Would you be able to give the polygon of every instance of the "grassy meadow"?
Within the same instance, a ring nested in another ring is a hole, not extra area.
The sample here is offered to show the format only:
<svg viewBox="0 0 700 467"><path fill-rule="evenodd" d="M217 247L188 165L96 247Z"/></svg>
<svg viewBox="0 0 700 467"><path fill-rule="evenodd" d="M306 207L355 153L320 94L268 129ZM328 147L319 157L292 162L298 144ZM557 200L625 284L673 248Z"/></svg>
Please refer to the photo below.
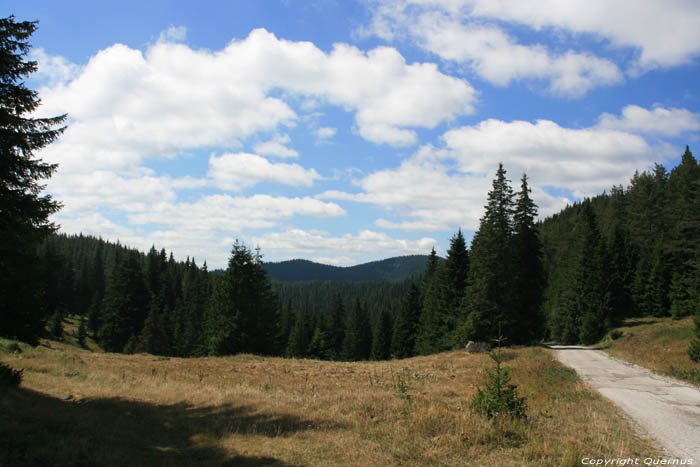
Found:
<svg viewBox="0 0 700 467"><path fill-rule="evenodd" d="M486 370L494 365L488 355L457 351L430 356L383 362L342 363L240 355L231 357L186 359L102 353L80 349L67 343L44 340L37 348L0 339L0 361L25 371L21 386L0 388L0 465L31 466L59 465L158 466L264 465L279 466L332 465L386 466L391 465L527 465L566 466L579 465L582 457L609 458L657 455L654 448L634 434L617 410L578 379L575 373L555 361L548 350L537 347L509 350L507 363L520 395L528 398L527 420L502 420L496 424L468 408L477 388L486 383Z"/></svg>
<svg viewBox="0 0 700 467"><path fill-rule="evenodd" d="M693 321L691 317L687 317L680 320L674 320L669 317L645 317L627 319L621 326L610 332L598 347L613 356L650 369L655 372L675 377L700 386L700 365L690 360L687 351L690 343L693 338Z"/></svg>

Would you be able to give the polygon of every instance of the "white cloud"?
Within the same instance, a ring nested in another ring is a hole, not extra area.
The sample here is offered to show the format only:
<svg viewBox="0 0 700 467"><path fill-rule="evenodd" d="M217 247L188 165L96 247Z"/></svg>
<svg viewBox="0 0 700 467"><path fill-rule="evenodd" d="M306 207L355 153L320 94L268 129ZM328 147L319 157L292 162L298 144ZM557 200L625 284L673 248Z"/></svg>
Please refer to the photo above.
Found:
<svg viewBox="0 0 700 467"><path fill-rule="evenodd" d="M285 41L264 30L254 30L246 39L233 41L220 51L194 50L185 45L169 41L158 41L143 52L118 44L100 51L82 68L68 72L59 67L46 68L54 81L66 84L42 88L39 116L50 116L67 112L72 120L69 130L49 151L51 161L84 169L132 170L147 156L172 156L188 150L216 147L227 149L238 148L244 140L257 134L275 132L282 126L294 126L299 118L286 99L296 102L296 97L339 106L354 113L358 134L374 142L402 145L415 143L414 127L432 127L473 110L475 91L466 81L443 74L432 64L408 64L395 49L383 47L365 52L346 44L336 44L330 53L325 53L310 43ZM295 153L281 141L261 143L261 151L281 157L293 157ZM60 62L60 58L48 57L45 62Z"/></svg>
<svg viewBox="0 0 700 467"><path fill-rule="evenodd" d="M622 109L620 117L606 113L599 117L599 127L607 129L625 131L650 135L657 135L671 137L676 137L686 133L700 130L700 114L691 112L686 109L656 107L650 110L634 105L628 105Z"/></svg>
<svg viewBox="0 0 700 467"><path fill-rule="evenodd" d="M521 174L527 173L533 198L538 205L540 216L552 215L577 198L598 194L614 185L625 184L636 170L648 168L654 160L661 162L665 155L656 153L642 137L628 132L596 126L582 129L564 128L551 121L541 120L534 123L522 121L507 122L491 119L472 126L464 126L446 132L443 137L444 148L425 146L395 168L380 170L360 178L353 183L361 190L357 193L329 191L323 193L317 198L344 200L372 204L385 209L388 215L374 222L379 228L409 231L447 231L460 227L466 230L477 229L498 163L503 162L515 191L519 190Z"/></svg>
<svg viewBox="0 0 700 467"><path fill-rule="evenodd" d="M48 87L52 87L65 84L78 75L81 70L81 67L60 56L49 55L43 48L34 48L29 53L29 59L37 62L37 71L31 78L40 82L42 86Z"/></svg>
<svg viewBox="0 0 700 467"><path fill-rule="evenodd" d="M571 190L576 197L593 195L627 180L636 169L648 167L653 159L652 148L639 136L620 131L593 127L580 129L564 128L551 121L539 120L535 123L520 121L504 122L492 118L476 125L463 127L449 131L443 137L452 157L457 161L460 171L467 173L491 173L498 162L503 162L507 169L518 177L524 172L539 186L554 187Z"/></svg>
<svg viewBox="0 0 700 467"><path fill-rule="evenodd" d="M253 154L240 153L236 154L224 154L219 157L212 155L209 160L209 168L207 175L212 179L215 186L225 190L238 191L261 182L270 182L293 186L311 186L315 180L320 178L319 174L313 169L305 169L298 164L272 163L260 156Z"/></svg>
<svg viewBox="0 0 700 467"><path fill-rule="evenodd" d="M615 84L623 80L622 72L613 61L582 51L552 52L542 43L522 44L505 32L503 27L524 25L533 29L543 41L554 37L556 45L562 31L575 36L583 34L588 38L616 48L639 52L626 66L632 76L657 67L669 67L692 62L700 55L700 3L692 0L613 2L606 0L575 0L564 2L553 0L538 0L527 2L519 0L395 0L369 3L373 15L371 23L361 31L390 41L405 38L413 40L421 46L445 59L468 65L479 75L497 85L506 85L516 79L549 79L551 92L577 98L596 86Z"/></svg>
<svg viewBox="0 0 700 467"><path fill-rule="evenodd" d="M372 33L388 40L406 36L416 41L419 45L443 58L467 65L483 78L497 85L504 86L517 79L542 79L550 81L549 90L556 94L571 97L580 97L594 87L613 84L623 80L622 74L615 63L588 53L580 53L572 50L562 53L552 53L542 44L527 45L519 44L516 39L506 34L500 26L479 21L472 17L465 5L461 8L458 2L434 2L399 0L388 3L384 2L375 5L372 25L368 28Z"/></svg>
<svg viewBox="0 0 700 467"><path fill-rule="evenodd" d="M337 133L338 128L330 127L321 127L316 130L317 143L322 143L327 142L333 138Z"/></svg>
<svg viewBox="0 0 700 467"><path fill-rule="evenodd" d="M294 158L298 157L298 152L286 146L291 140L287 134L282 135L276 134L272 140L259 143L254 146L254 149L257 154L273 156L284 158Z"/></svg>
<svg viewBox="0 0 700 467"><path fill-rule="evenodd" d="M611 2L607 0L573 0L565 2L554 0L537 0L526 2L515 0L504 0L496 2L488 0L467 0L460 2L473 16L491 18L524 24L536 29L553 28L569 31L573 33L587 33L608 41L615 47L639 49L636 67L643 69L674 66L692 61L700 55L700 3L693 0L670 0L661 2L656 0L638 0L634 2Z"/></svg>
<svg viewBox="0 0 700 467"><path fill-rule="evenodd" d="M332 236L328 232L315 230L290 229L285 231L271 232L252 238L253 243L260 246L263 251L289 255L289 254L302 255L334 254L341 251L347 255L361 256L365 254L380 253L385 256L415 254L427 254L436 243L434 239L425 237L417 240L395 239L384 233L368 230L362 230L357 235L347 234L340 236ZM345 264L356 261L346 256Z"/></svg>
<svg viewBox="0 0 700 467"><path fill-rule="evenodd" d="M187 33L187 28L183 26L178 26L170 25L168 28L160 33L158 41L161 42L181 42L185 41Z"/></svg>

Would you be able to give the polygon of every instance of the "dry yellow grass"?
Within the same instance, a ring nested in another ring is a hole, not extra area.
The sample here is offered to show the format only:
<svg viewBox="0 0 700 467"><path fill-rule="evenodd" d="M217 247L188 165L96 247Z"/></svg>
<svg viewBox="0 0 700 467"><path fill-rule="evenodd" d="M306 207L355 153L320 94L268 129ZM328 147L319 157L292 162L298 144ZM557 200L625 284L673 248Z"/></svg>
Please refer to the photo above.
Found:
<svg viewBox="0 0 700 467"><path fill-rule="evenodd" d="M265 358L249 355L220 358L183 359L96 353L49 341L46 346L0 355L2 361L25 371L21 387L0 390L0 449L18 465L117 465L351 465L355 466L424 465L564 466L579 465L582 458L648 457L658 454L647 442L636 437L616 409L581 382L571 370L563 367L543 348L526 348L512 351L512 359L506 362L520 395L527 397L529 418L524 421L506 420L497 425L468 409L477 387L485 385L485 370L494 365L487 355L459 351L398 361L350 363Z"/></svg>
<svg viewBox="0 0 700 467"><path fill-rule="evenodd" d="M687 350L693 337L693 322L691 316L680 320L673 320L669 317L645 317L643 318L632 318L625 321L622 326L616 329L622 335L614 340L608 337L602 341L599 347L611 355L627 361L647 368L658 373L679 377L689 382L700 385L700 365L691 361L688 355Z"/></svg>

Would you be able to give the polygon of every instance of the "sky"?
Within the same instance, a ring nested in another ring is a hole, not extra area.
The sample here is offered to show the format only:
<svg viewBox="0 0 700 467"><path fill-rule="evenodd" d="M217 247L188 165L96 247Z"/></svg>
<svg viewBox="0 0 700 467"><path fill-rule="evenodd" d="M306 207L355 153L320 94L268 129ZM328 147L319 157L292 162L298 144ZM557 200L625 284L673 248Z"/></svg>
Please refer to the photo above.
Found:
<svg viewBox="0 0 700 467"><path fill-rule="evenodd" d="M104 1L2 0L0 15L39 21L29 58L38 62L38 71L25 82L43 100L36 117L68 114L68 127L59 140L36 155L60 166L45 189L64 205L53 218L65 233L94 235L147 251L152 246L218 269L225 266L235 239L260 250L267 262L298 258L342 266L409 254L446 253L450 239L460 228L469 240L478 226L498 164L502 162L515 191L526 173L541 219L573 202L628 183L635 171L648 170L655 163L675 167L687 144L696 152L700 135L700 3L696 0L412 0Z"/></svg>

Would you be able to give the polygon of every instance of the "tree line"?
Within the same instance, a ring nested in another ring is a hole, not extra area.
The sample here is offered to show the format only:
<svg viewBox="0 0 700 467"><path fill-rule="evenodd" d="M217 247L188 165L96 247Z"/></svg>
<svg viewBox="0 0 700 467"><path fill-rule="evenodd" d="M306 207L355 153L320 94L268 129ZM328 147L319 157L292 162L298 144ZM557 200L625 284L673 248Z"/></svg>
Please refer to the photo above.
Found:
<svg viewBox="0 0 700 467"><path fill-rule="evenodd" d="M519 192L514 192L500 163L479 226L468 249L461 229L453 236L444 262L432 250L423 276L396 289L378 285L392 295L365 293L353 296L340 288L302 303L292 298L293 290L280 285L276 293L262 265L262 254L236 242L233 246L227 269L218 276L189 258L182 263L153 247L147 254L89 237L56 235L58 227L49 219L62 205L43 192L43 184L58 168L37 158L34 153L52 143L64 130L65 114L51 118L31 118L40 103L36 92L25 87L24 78L37 70L36 62L25 60L36 22L17 22L12 17L0 19L0 267L0 335L36 343L51 316L51 331L60 335L62 315L76 312L81 318L79 338L89 333L108 351L149 353L184 356L233 354L240 352L349 360L399 358L438 352L463 345L466 340L488 340L499 337L514 345L547 338L566 343L592 343L625 317L643 315L682 317L694 314L697 338L688 349L692 359L700 362L700 167L687 146L679 165L669 172L657 163L653 170L635 173L628 187L616 186L609 192L577 203L538 223L536 205L531 198L526 174L522 177Z"/></svg>

